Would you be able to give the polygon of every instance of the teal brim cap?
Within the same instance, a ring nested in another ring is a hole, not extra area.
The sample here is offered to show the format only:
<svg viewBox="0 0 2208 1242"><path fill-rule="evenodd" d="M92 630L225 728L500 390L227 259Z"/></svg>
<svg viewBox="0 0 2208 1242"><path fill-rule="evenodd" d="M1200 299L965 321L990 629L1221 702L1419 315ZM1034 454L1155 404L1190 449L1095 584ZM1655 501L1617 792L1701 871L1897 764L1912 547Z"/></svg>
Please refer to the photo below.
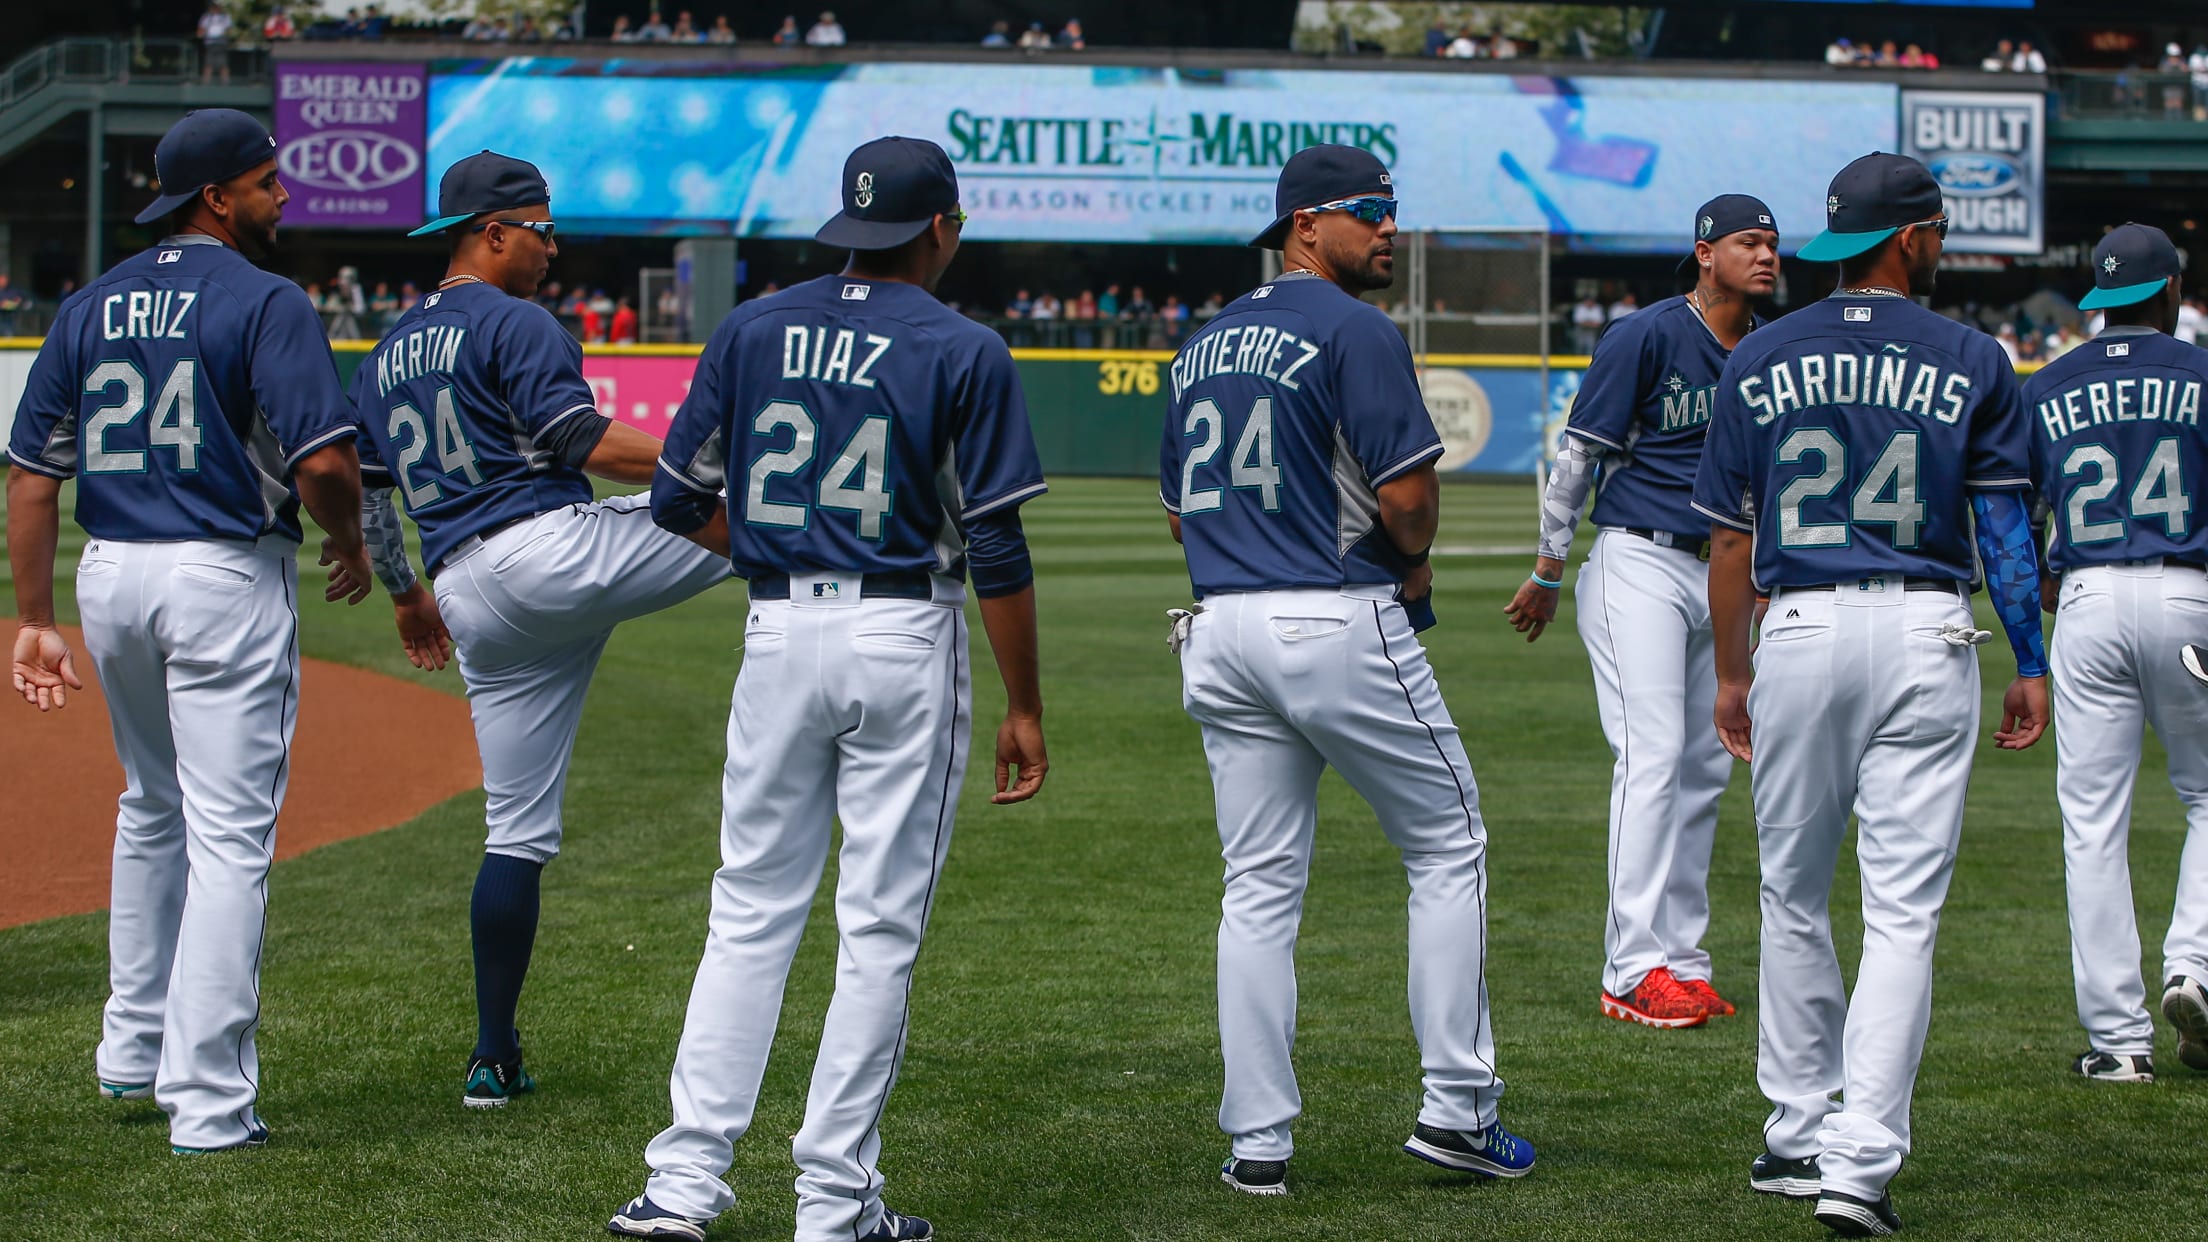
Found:
<svg viewBox="0 0 2208 1242"><path fill-rule="evenodd" d="M1896 233L1898 228L1891 227L1865 232L1845 233L1830 231L1821 232L1798 251L1797 258L1817 262L1836 262L1854 257L1868 251Z"/></svg>
<svg viewBox="0 0 2208 1242"><path fill-rule="evenodd" d="M440 232L471 219L476 213L462 213L439 217L407 233L407 237L420 237Z"/></svg>
<svg viewBox="0 0 2208 1242"><path fill-rule="evenodd" d="M2129 305L2144 301L2161 293L2167 284L2168 278L2164 277L2147 282L2114 288L2094 288L2079 301L2079 308L2085 310L2104 309Z"/></svg>

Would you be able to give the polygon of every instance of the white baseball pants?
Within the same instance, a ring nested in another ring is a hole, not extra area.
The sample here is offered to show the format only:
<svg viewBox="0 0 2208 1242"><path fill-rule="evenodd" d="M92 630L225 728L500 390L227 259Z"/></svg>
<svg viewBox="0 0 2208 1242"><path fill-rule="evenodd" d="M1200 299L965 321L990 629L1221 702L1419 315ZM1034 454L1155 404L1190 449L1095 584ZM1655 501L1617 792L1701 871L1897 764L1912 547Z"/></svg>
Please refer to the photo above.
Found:
<svg viewBox="0 0 2208 1242"><path fill-rule="evenodd" d="M260 962L277 814L285 792L298 702L295 542L273 536L259 542L201 541L135 543L93 540L78 567L77 592L86 641L106 696L112 732L127 784L118 806L110 913L111 992L95 1061L100 1079L113 1083L153 1083L175 1145L208 1149L242 1143L256 1126Z"/></svg>
<svg viewBox="0 0 2208 1242"><path fill-rule="evenodd" d="M2174 916L2164 943L2164 974L2208 978L2208 690L2184 672L2177 657L2182 643L2208 639L2208 574L2157 563L2078 567L2065 576L2050 659L2075 992L2079 1016L2095 1049L2116 1054L2150 1055L2154 1033L2140 970L2141 948L2134 910L2128 848L2133 792L2140 759L2143 724L2151 724L2168 753L2168 776L2187 812L2188 830L2179 870Z"/></svg>
<svg viewBox="0 0 2208 1242"><path fill-rule="evenodd" d="M1817 1158L1824 1188L1876 1200L1910 1151L1910 1104L1929 1021L1935 936L1952 872L1979 718L1979 673L1974 653L1940 638L1940 627L1972 617L1960 593L1904 590L1900 577L1843 582L1835 591L1780 590L1771 602L1754 659L1752 776L1762 867L1758 1083L1774 1107L1764 1130L1769 1151L1786 1158ZM1832 941L1828 900L1851 810L1856 816L1864 937L1855 990L1847 993Z"/></svg>
<svg viewBox="0 0 2208 1242"><path fill-rule="evenodd" d="M834 995L826 1014L803 1124L795 1138L798 1242L846 1242L871 1230L882 1216L879 1123L904 1053L914 964L946 855L967 758L971 717L966 626L959 587L939 578L935 602L861 598L858 575L792 578L791 601L753 601L729 724L720 867L714 877L709 931L671 1078L673 1123L648 1144L649 1195L657 1205L696 1218L711 1218L735 1200L723 1176L752 1121L790 967L829 851L833 820L843 828L835 905L839 945ZM835 581L834 598L814 599L813 584Z"/></svg>
<svg viewBox="0 0 2208 1242"><path fill-rule="evenodd" d="M1720 801L1734 764L1714 726L1716 679L1706 564L1693 555L1622 531L1599 531L1577 582L1577 625L1592 665L1603 730L1614 754L1609 827L1609 907L1604 934L1603 988L1613 996L1626 996L1651 970L1666 966L1680 979L1711 979L1711 961L1701 943L1709 921L1708 878Z"/></svg>
<svg viewBox="0 0 2208 1242"><path fill-rule="evenodd" d="M1214 788L1226 877L1216 967L1225 1082L1219 1121L1239 1159L1282 1160L1292 1155L1291 1124L1302 1108L1292 1063L1297 998L1294 953L1313 848L1319 775L1331 764L1373 808L1383 831L1400 852L1409 878L1409 1009L1425 1072L1420 1123L1467 1132L1492 1126L1504 1084L1497 1075L1485 977L1485 835L1473 774L1424 652L1388 587L1214 595L1204 601L1182 653L1185 710L1200 724Z"/></svg>
<svg viewBox="0 0 2208 1242"><path fill-rule="evenodd" d="M730 577L728 560L653 524L647 496L639 494L561 507L463 545L445 558L433 583L438 607L455 641L483 767L488 851L545 864L559 853L565 783L591 678L614 625L681 603Z"/></svg>

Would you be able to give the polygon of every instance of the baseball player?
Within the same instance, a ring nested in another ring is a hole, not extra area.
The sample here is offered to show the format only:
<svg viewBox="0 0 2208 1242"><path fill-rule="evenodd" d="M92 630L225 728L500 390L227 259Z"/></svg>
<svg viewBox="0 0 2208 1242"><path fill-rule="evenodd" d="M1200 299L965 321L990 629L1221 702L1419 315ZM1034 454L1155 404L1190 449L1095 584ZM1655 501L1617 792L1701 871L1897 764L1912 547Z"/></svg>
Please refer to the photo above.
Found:
<svg viewBox="0 0 2208 1242"><path fill-rule="evenodd" d="M1609 903L1600 1007L1606 1016L1662 1028L1692 1027L1736 1010L1712 985L1710 957L1700 944L1708 923L1708 875L1718 808L1734 762L1716 736L1714 652L1707 597L1708 523L1691 509L1692 489L1719 375L1729 354L1758 323L1748 299L1770 295L1776 281L1778 233L1768 206L1747 195L1726 194L1696 212L1695 289L1620 320L1599 342L1573 408L1545 497L1536 566L1505 611L1530 643L1553 621L1573 538L1590 490L1599 490L1593 517L1599 531L1579 580L1578 627L1592 663L1603 728L1614 754L1610 818Z"/></svg>
<svg viewBox="0 0 2208 1242"><path fill-rule="evenodd" d="M1226 868L1216 974L1225 1083L1218 1123L1231 1139L1221 1178L1236 1191L1284 1195L1300 1098L1291 1061L1296 1005L1294 950L1313 848L1318 777L1331 764L1368 800L1409 877L1409 1007L1425 1073L1423 1101L1405 1151L1445 1168L1516 1178L1534 1167L1534 1146L1503 1128L1485 978L1485 833L1471 767L1406 610L1430 594L1428 555L1437 524L1439 443L1401 333L1360 295L1392 284L1396 202L1390 172L1368 151L1325 144L1296 152L1278 176L1278 217L1251 245L1282 250L1283 275L1236 300L1191 338L1174 360L1161 459L1161 499L1185 553L1198 607L1175 611L1172 645L1182 658L1185 709L1202 726Z"/></svg>
<svg viewBox="0 0 2208 1242"><path fill-rule="evenodd" d="M327 553L352 579L365 581L353 424L316 311L297 285L253 266L272 251L286 195L269 132L246 113L217 108L187 114L160 139L154 159L163 194L136 217L161 226L162 239L65 301L27 379L9 444L9 546L20 625L12 658L14 687L42 710L61 707L79 680L53 617L52 580L62 481L77 480L75 516L90 536L78 568L77 602L128 785L118 805L110 912L110 989L96 1062L100 1091L117 1099L155 1098L169 1117L173 1150L191 1154L263 1144L269 1133L258 1114L259 973L276 818L285 793L298 700L296 565L301 501L330 536Z"/></svg>
<svg viewBox="0 0 2208 1242"><path fill-rule="evenodd" d="M2077 1009L2092 1044L2073 1064L2077 1072L2096 1081L2151 1082L2153 1029L2146 1005L2127 851L2133 785L2139 765L2142 723L2151 724L2167 750L2169 775L2194 826L2181 865L2174 915L2164 946L2163 1014L2179 1029L2179 1057L2193 1069L2208 1070L2208 721L2208 691L2170 667L2181 639L2208 624L2208 530L2195 517L2192 496L2208 478L2208 435L2200 427L2208 354L2171 336L2181 298L2181 260L2175 247L2160 229L2131 223L2109 232L2093 251L2094 288L2079 305L2107 313L2106 329L2032 376L2022 390L2031 417L2034 478L2054 518L2047 564L2062 577L2051 656L2058 773Z"/></svg>
<svg viewBox="0 0 2208 1242"><path fill-rule="evenodd" d="M391 595L402 640L417 667L443 668L455 638L484 771L487 838L470 905L479 1029L463 1082L463 1105L490 1109L536 1086L524 1064L515 1018L538 927L540 873L560 850L564 786L588 688L613 626L688 599L728 578L726 560L654 526L642 494L595 501L589 475L635 486L650 482L661 442L597 412L577 341L533 298L557 252L547 185L533 164L487 151L456 162L440 181L439 216L409 235L441 235L451 250L446 278L401 318L357 370L353 385L367 489L364 516L375 573ZM418 583L408 563L394 491L420 529L435 596Z"/></svg>
<svg viewBox="0 0 2208 1242"><path fill-rule="evenodd" d="M1929 1017L1934 940L1954 861L1978 721L1979 677L1973 647L1991 636L1972 625L1972 518L1990 595L2015 652L2019 676L2006 693L1999 745L2020 750L2036 741L2048 721L2038 576L2025 499L2030 480L2027 419L2013 372L1993 338L1929 312L1912 299L1930 293L1946 227L1940 188L1924 165L1901 155L1872 154L1847 165L1830 184L1827 229L1801 250L1803 258L1841 264L1839 291L1754 333L1732 354L1721 379L1692 504L1713 521L1709 592L1717 650L1717 725L1729 751L1751 764L1762 869L1758 1084L1774 1107L1750 1181L1756 1191L1816 1199L1816 1219L1845 1236L1886 1236L1900 1227L1886 1187L1910 1151L1909 1105ZM1865 939L1853 997L1845 991L1827 915L1833 874L1851 812L1856 816ZM1758 585L1771 594L1751 672L1750 635Z"/></svg>
<svg viewBox="0 0 2208 1242"><path fill-rule="evenodd" d="M837 888L838 966L802 1125L795 1137L797 1242L897 1242L934 1237L929 1221L884 1206L879 1124L904 1053L914 964L940 877L966 763L971 717L964 579L969 572L1009 700L996 740L996 803L1022 802L1040 789L1046 769L1036 655L1035 591L1017 508L1046 490L1016 370L1002 338L944 306L931 292L956 253L964 217L950 158L932 142L892 136L860 145L844 166L842 211L817 232L819 242L853 252L845 270L742 305L717 328L672 428L651 496L654 520L721 550L749 582L751 602L729 725L720 868L713 879L710 925L672 1075L673 1123L649 1143L647 1189L608 1222L615 1234L695 1239L734 1199L723 1176L752 1120L787 978L838 819L843 832Z"/></svg>

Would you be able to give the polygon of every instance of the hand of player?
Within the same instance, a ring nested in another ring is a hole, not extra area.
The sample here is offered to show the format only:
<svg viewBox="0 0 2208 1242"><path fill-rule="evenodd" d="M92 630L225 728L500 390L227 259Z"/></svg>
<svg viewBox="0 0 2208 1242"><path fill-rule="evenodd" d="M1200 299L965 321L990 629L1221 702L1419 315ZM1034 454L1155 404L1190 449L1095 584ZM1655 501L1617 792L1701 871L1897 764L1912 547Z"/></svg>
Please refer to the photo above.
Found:
<svg viewBox="0 0 2208 1242"><path fill-rule="evenodd" d="M2040 580L2043 612L2054 614L2059 607L2060 577L2050 573L2043 573Z"/></svg>
<svg viewBox="0 0 2208 1242"><path fill-rule="evenodd" d="M999 805L1015 803L1030 799L1040 790L1049 766L1039 716L1008 713L1000 727L997 737L995 774L996 790L990 801Z"/></svg>
<svg viewBox="0 0 2208 1242"><path fill-rule="evenodd" d="M2023 750L2037 742L2047 727L2050 717L2047 680L2044 676L2028 678L2020 676L2013 681L2004 696L2001 728L1994 735L2000 749Z"/></svg>
<svg viewBox="0 0 2208 1242"><path fill-rule="evenodd" d="M68 689L83 689L83 683L74 671L72 653L60 631L51 626L19 625L12 656L12 684L27 702L43 712L66 706Z"/></svg>
<svg viewBox="0 0 2208 1242"><path fill-rule="evenodd" d="M1727 751L1743 762L1752 762L1751 722L1747 708L1749 689L1748 683L1728 683L1720 680L1713 719Z"/></svg>
<svg viewBox="0 0 2208 1242"><path fill-rule="evenodd" d="M432 593L418 582L408 591L392 598L397 628L409 660L418 670L435 671L445 668L451 656L451 640Z"/></svg>
<svg viewBox="0 0 2208 1242"><path fill-rule="evenodd" d="M1561 588L1543 587L1530 578L1520 587L1505 612L1518 632L1525 633L1529 643L1536 641L1556 615ZM1560 582L1564 564L1552 558L1537 558L1535 574Z"/></svg>
<svg viewBox="0 0 2208 1242"><path fill-rule="evenodd" d="M1433 571L1430 562L1418 566L1407 572L1398 592L1398 602L1408 604L1431 596L1433 581Z"/></svg>
<svg viewBox="0 0 2208 1242"><path fill-rule="evenodd" d="M318 565L331 566L325 596L327 602L345 601L348 605L357 605L365 599L373 588L374 577L364 546L349 556L336 547L334 540L325 537Z"/></svg>

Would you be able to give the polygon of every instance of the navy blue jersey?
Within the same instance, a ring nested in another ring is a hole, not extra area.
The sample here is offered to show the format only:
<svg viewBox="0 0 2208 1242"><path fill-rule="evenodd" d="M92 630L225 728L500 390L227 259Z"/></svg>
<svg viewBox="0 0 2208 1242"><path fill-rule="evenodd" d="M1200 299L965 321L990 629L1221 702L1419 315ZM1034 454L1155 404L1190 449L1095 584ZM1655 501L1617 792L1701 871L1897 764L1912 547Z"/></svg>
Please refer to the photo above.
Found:
<svg viewBox="0 0 2208 1242"><path fill-rule="evenodd" d="M320 319L301 288L260 270L236 251L200 234L172 238L120 264L65 302L29 373L10 436L9 455L16 466L56 478L78 478L75 512L80 525L96 538L124 541L251 540L271 533L301 539L290 469L303 457L355 433Z"/></svg>
<svg viewBox="0 0 2208 1242"><path fill-rule="evenodd" d="M2069 351L2026 380L2022 390L2034 429L2031 440L2035 486L2051 507L2054 531L2047 554L2054 570L2127 559L2171 557L2208 564L2208 525L2194 519L2194 494L2208 478L2208 443L2200 423L2204 379L2208 381L2208 352L2156 331L2119 327Z"/></svg>
<svg viewBox="0 0 2208 1242"><path fill-rule="evenodd" d="M356 371L351 391L362 430L363 479L369 486L395 486L421 531L424 562L433 568L464 538L514 520L593 498L588 478L540 442L577 417L596 418L595 399L583 376L581 347L545 308L486 284L468 283L429 294L407 311Z"/></svg>
<svg viewBox="0 0 2208 1242"><path fill-rule="evenodd" d="M1290 275L1235 300L1188 340L1170 367L1171 394L1161 451L1161 501L1178 516L1192 585L1199 599L1215 593L1401 582L1407 567L1378 521L1376 488L1440 456L1443 449L1422 397L1406 342L1386 315L1321 278Z"/></svg>
<svg viewBox="0 0 2208 1242"><path fill-rule="evenodd" d="M780 573L925 571L961 575L965 572L965 523L1018 505L1046 491L1017 370L1002 338L912 284L829 275L741 305L723 320L703 352L690 391L674 419L653 485L654 518L675 529L693 527L726 484L732 564L738 576Z"/></svg>
<svg viewBox="0 0 2208 1242"><path fill-rule="evenodd" d="M1593 517L1595 524L1687 533L1705 530L1708 521L1692 509L1692 496L1717 384L1729 353L1684 296L1663 300L1616 322L1598 343L1569 416L1566 432L1610 452L1603 463Z"/></svg>
<svg viewBox="0 0 2208 1242"><path fill-rule="evenodd" d="M1756 578L1764 587L1818 585L1888 573L1971 582L1976 577L1967 491L2029 488L2028 419L2014 371L1993 338L1896 296L1836 295L1771 323L1746 339L1724 368L1693 503L1707 517L1756 535Z"/></svg>

